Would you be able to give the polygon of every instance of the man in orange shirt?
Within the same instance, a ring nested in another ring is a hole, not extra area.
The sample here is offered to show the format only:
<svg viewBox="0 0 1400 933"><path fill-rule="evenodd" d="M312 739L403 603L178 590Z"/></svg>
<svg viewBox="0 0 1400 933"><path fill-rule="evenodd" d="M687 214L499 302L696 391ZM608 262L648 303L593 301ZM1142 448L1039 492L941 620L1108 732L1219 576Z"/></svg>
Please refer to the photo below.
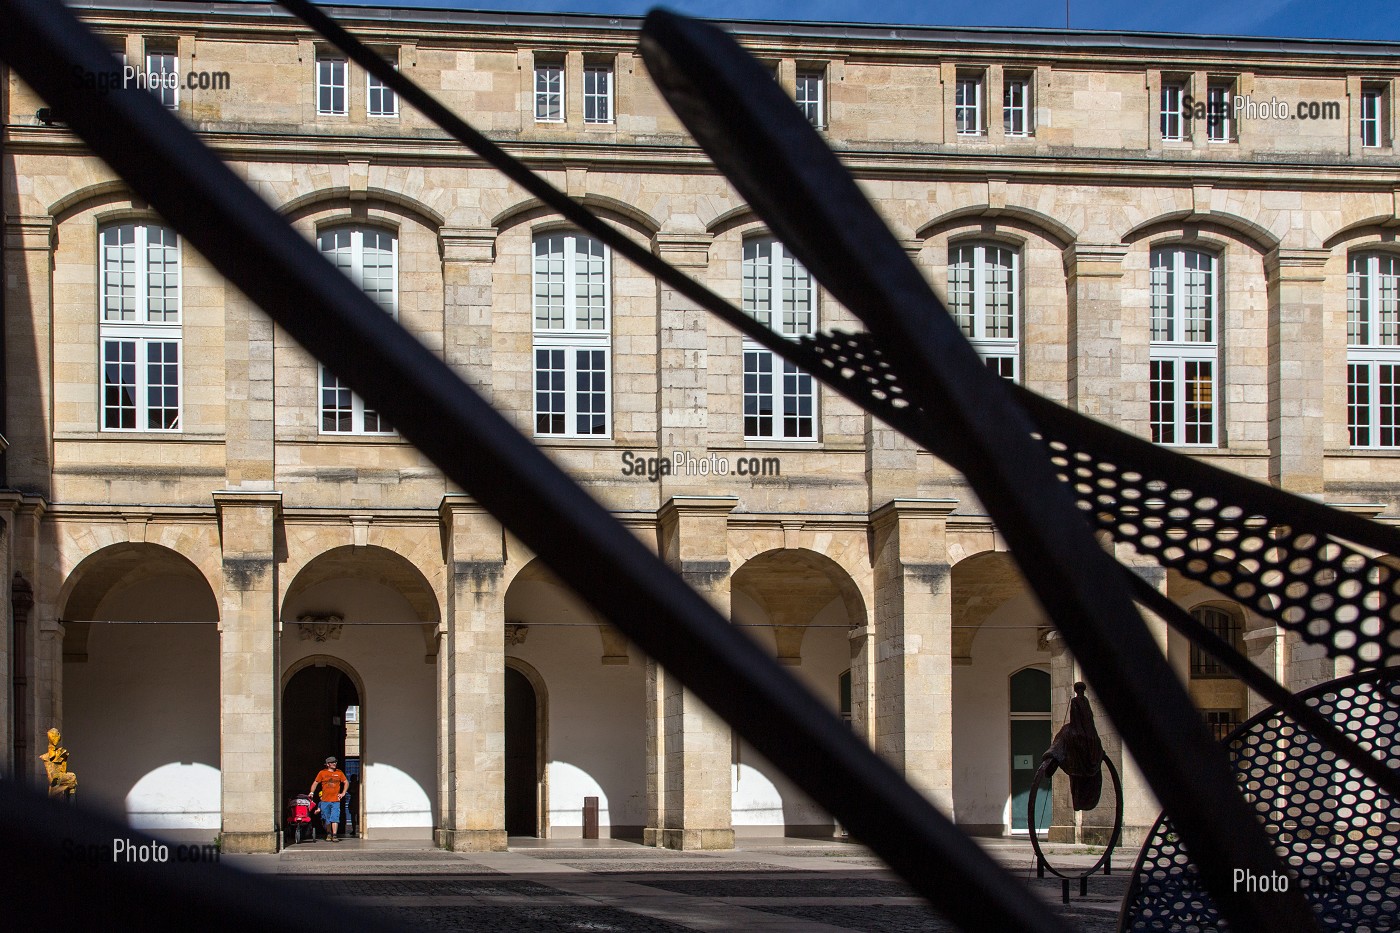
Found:
<svg viewBox="0 0 1400 933"><path fill-rule="evenodd" d="M338 827L340 820L341 798L344 794L348 784L348 777L337 768L337 759L332 756L325 759L325 767L316 775L309 792L314 798L318 785L321 787L320 806L323 821L328 827L328 838L334 842L339 842Z"/></svg>

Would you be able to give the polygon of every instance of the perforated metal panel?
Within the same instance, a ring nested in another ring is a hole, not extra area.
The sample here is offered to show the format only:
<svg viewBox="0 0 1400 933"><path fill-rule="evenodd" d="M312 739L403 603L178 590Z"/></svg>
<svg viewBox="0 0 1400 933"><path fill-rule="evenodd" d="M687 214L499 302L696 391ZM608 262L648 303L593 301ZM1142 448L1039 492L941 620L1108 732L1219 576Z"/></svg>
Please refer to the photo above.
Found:
<svg viewBox="0 0 1400 933"><path fill-rule="evenodd" d="M1228 738L1227 747L1237 782L1287 861L1291 885L1300 886L1324 930L1370 933L1400 930L1400 801L1383 792L1272 708L1247 722ZM1119 924L1123 933L1196 933L1227 929L1166 816L1153 829L1136 865ZM1400 668L1387 668L1324 684L1303 695L1305 702L1333 720L1392 768L1400 767Z"/></svg>

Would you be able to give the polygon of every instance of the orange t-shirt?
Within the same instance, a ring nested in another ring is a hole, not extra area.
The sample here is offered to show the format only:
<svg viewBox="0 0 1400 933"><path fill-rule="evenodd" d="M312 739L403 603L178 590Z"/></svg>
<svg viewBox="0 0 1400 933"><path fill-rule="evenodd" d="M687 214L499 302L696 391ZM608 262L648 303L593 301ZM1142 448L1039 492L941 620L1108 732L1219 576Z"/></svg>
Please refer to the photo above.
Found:
<svg viewBox="0 0 1400 933"><path fill-rule="evenodd" d="M348 782L346 775L339 770L323 769L317 775L314 781L320 785L320 800L327 802L335 802L339 801Z"/></svg>

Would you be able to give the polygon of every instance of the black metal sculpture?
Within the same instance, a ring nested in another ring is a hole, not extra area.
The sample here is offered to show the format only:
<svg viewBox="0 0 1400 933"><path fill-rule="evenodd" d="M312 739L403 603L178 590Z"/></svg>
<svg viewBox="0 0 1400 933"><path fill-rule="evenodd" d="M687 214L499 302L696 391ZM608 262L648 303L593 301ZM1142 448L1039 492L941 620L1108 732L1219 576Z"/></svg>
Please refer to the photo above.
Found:
<svg viewBox="0 0 1400 933"><path fill-rule="evenodd" d="M1111 759L1106 757L1095 724L1092 708L1085 694L1087 685L1076 681L1067 722L1055 736L1033 778L1027 801L1027 816L1030 839L1036 856L1037 874L1042 877L1047 869L1062 879L1062 901L1068 903L1070 878L1078 878L1081 896L1087 894L1087 878L1101 868L1107 876L1112 870L1112 854L1121 839L1123 816L1123 795L1120 777ZM1068 875L1050 864L1041 847L1035 815L1041 786L1050 781L1057 771L1063 770L1069 780L1072 810L1080 812L1093 810L1099 805L1105 767L1111 776L1115 795L1114 823L1101 856L1090 867Z"/></svg>
<svg viewBox="0 0 1400 933"><path fill-rule="evenodd" d="M717 164L811 272L867 325L868 334L819 334L797 343L783 339L599 220L475 131L306 1L282 4L440 126L567 218L774 352L796 363L961 470L973 484L1167 810L1224 917L1239 930L1315 931L1308 903L1295 892L1239 892L1231 887L1233 872L1274 873L1284 870L1253 811L1237 792L1228 766L1131 604L1145 598L1090 533L1093 526L1188 576L1232 593L1285 626L1363 664L1385 663L1400 654L1395 578L1364 549L1400 553L1400 533L1206 466L1076 415L988 373L912 264L819 137L762 69L718 31L668 14L652 13L643 34L643 52L661 90ZM433 461L495 514L582 596L691 689L942 910L968 929L1051 930L1062 926L748 640L740 635L430 353L336 271L148 94L119 92L101 100L69 78L76 67L95 73L115 68L109 53L55 2L1 0L0 53L114 169L227 277L390 420ZM1388 782L1394 769L1354 744L1336 746Z"/></svg>

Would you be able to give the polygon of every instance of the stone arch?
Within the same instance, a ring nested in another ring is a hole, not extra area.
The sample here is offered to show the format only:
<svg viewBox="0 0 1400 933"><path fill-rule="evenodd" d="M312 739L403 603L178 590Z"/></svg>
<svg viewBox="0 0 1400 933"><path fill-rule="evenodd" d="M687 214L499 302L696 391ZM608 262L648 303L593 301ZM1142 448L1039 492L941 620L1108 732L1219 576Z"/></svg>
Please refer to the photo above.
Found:
<svg viewBox="0 0 1400 933"><path fill-rule="evenodd" d="M136 196L126 183L119 179L113 179L86 186L63 196L48 206L48 213L58 224L77 214L101 205L122 202L130 203Z"/></svg>
<svg viewBox="0 0 1400 933"><path fill-rule="evenodd" d="M380 584L398 593L411 608L417 621L436 630L441 618L438 596L430 581L415 563L396 551L377 544L360 545L341 545L322 551L295 571L280 601L280 617L284 623L296 621L287 614L300 607L299 602L312 588L333 580L347 578ZM359 610L348 601L345 606L325 606L325 611L345 610L337 613L348 620Z"/></svg>
<svg viewBox="0 0 1400 933"><path fill-rule="evenodd" d="M731 592L743 591L764 609L774 629L780 659L786 663L795 663L806 628L832 601L839 600L850 628L862 628L868 623L866 601L855 581L842 565L825 554L807 547L769 549L749 557L732 572ZM792 601L784 606L784 597Z"/></svg>
<svg viewBox="0 0 1400 933"><path fill-rule="evenodd" d="M990 616L1009 601L1030 591L1011 553L1006 550L988 550L965 556L954 564L951 571L953 660L955 664L971 664L972 647L981 626Z"/></svg>
<svg viewBox="0 0 1400 933"><path fill-rule="evenodd" d="M994 208L986 204L958 208L944 213L926 223L915 232L916 239L925 240L958 226L981 220L991 220L999 226L1013 228L1027 228L1063 249L1076 241L1078 233L1060 221L1036 210L1015 205Z"/></svg>
<svg viewBox="0 0 1400 933"><path fill-rule="evenodd" d="M585 194L576 199L602 217L620 222L649 239L661 230L661 224L650 215L636 206L611 197L595 194ZM566 220L537 198L530 198L508 207L496 214L489 222L490 226L502 232L521 223L545 216L554 216Z"/></svg>
<svg viewBox="0 0 1400 933"><path fill-rule="evenodd" d="M766 230L766 225L749 204L745 203L731 208L720 213L707 223L705 227L705 231L717 237L733 229L748 225L762 226Z"/></svg>
<svg viewBox="0 0 1400 933"><path fill-rule="evenodd" d="M1279 246L1281 241L1273 232L1256 222L1232 213L1212 210L1208 213L1198 213L1192 210L1181 210L1161 214L1140 223L1125 233L1121 239L1122 243L1130 245L1168 233L1178 232L1188 227L1206 231L1216 228L1232 238L1241 240L1250 245L1261 254L1266 254Z"/></svg>
<svg viewBox="0 0 1400 933"><path fill-rule="evenodd" d="M87 555L71 570L61 585L56 603L59 619L66 622L97 621L92 614L112 593L132 588L161 577L175 577L193 584L195 591L188 594L200 601L203 617L196 619L140 620L121 619L113 621L195 621L218 623L219 607L215 585L195 563L179 552L162 544L126 541L107 545Z"/></svg>
<svg viewBox="0 0 1400 933"><path fill-rule="evenodd" d="M1379 234L1382 238L1382 243L1377 244L1377 248L1388 249L1400 248L1400 234L1396 233L1400 225L1400 218L1392 214L1381 214L1348 224L1340 228L1323 240L1323 247L1331 249L1364 236Z"/></svg>
<svg viewBox="0 0 1400 933"><path fill-rule="evenodd" d="M327 202L355 203L376 202L392 206L414 217L418 222L434 231L441 229L446 223L445 217L434 208L408 194L376 186L370 186L362 191L353 190L348 186L332 186L317 189L292 197L277 208L278 212L290 220L294 220L314 210L323 209Z"/></svg>

